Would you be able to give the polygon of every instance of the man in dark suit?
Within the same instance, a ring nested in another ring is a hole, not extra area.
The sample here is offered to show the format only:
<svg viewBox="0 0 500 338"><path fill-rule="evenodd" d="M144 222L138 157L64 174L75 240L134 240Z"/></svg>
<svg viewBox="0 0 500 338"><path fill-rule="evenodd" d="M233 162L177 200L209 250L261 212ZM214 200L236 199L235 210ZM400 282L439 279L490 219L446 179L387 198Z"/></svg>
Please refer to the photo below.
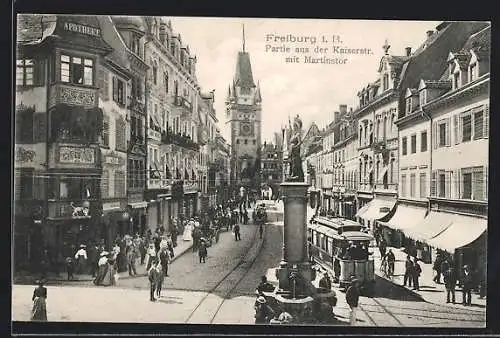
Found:
<svg viewBox="0 0 500 338"><path fill-rule="evenodd" d="M450 303L450 294L451 296L451 300L454 305L455 301L455 292L456 282L457 280L456 275L452 266L449 266L447 270L443 272L444 280L445 287L447 292L447 303Z"/></svg>

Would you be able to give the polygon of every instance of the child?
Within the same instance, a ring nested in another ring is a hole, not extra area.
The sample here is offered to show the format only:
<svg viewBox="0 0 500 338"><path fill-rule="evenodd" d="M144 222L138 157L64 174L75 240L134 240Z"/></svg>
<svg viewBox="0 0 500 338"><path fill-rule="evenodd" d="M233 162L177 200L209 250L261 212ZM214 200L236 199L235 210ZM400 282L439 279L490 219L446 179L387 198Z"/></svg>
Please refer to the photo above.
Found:
<svg viewBox="0 0 500 338"><path fill-rule="evenodd" d="M66 262L67 280L74 280L74 266L73 261L71 257L67 257L65 261Z"/></svg>

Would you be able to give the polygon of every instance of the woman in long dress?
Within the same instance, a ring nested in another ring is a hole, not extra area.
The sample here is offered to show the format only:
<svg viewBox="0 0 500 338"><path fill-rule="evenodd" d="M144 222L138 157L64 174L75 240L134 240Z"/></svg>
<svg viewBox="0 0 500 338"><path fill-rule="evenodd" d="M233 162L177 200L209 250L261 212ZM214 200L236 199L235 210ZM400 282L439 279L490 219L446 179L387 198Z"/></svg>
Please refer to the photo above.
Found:
<svg viewBox="0 0 500 338"><path fill-rule="evenodd" d="M34 291L32 298L33 304L31 315L31 321L47 321L46 301L47 295L47 289L43 285L43 280L38 281L38 287Z"/></svg>
<svg viewBox="0 0 500 338"><path fill-rule="evenodd" d="M103 285L103 282L106 275L108 271L109 267L107 255L108 253L104 251L104 252L101 253L101 256L98 262L98 272L96 277L94 280L94 284L97 285Z"/></svg>
<svg viewBox="0 0 500 338"><path fill-rule="evenodd" d="M112 259L108 259L107 266L107 270L103 280L102 285L107 286L111 286L116 284L115 277L115 273L116 269L115 268L115 261Z"/></svg>
<svg viewBox="0 0 500 338"><path fill-rule="evenodd" d="M183 240L186 241L191 241L193 240L192 233L194 226L193 222L188 222L185 227L183 235Z"/></svg>

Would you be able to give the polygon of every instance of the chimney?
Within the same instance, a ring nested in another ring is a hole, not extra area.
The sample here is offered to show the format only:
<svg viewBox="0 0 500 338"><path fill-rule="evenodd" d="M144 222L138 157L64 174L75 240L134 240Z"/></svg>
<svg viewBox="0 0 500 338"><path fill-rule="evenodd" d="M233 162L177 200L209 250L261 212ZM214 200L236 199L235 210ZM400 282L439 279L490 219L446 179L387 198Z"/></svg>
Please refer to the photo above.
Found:
<svg viewBox="0 0 500 338"><path fill-rule="evenodd" d="M433 30L429 30L426 32L427 38L429 38L433 35L434 31Z"/></svg>
<svg viewBox="0 0 500 338"><path fill-rule="evenodd" d="M411 47L406 47L405 50L406 52L406 56L411 56Z"/></svg>
<svg viewBox="0 0 500 338"><path fill-rule="evenodd" d="M334 123L338 122L338 121L340 118L340 113L336 111L335 113L334 111L334 121L333 121Z"/></svg>
<svg viewBox="0 0 500 338"><path fill-rule="evenodd" d="M346 114L347 112L347 105L339 105L340 116L342 116Z"/></svg>

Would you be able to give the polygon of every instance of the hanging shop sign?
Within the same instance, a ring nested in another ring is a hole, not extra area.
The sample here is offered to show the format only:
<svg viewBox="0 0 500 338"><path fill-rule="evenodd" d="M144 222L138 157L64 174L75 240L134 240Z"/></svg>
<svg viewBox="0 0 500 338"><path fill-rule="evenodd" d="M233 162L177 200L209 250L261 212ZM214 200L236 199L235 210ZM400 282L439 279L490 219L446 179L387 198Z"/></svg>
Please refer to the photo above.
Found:
<svg viewBox="0 0 500 338"><path fill-rule="evenodd" d="M95 150L92 148L69 147L65 146L59 148L59 163L76 164L95 164Z"/></svg>

